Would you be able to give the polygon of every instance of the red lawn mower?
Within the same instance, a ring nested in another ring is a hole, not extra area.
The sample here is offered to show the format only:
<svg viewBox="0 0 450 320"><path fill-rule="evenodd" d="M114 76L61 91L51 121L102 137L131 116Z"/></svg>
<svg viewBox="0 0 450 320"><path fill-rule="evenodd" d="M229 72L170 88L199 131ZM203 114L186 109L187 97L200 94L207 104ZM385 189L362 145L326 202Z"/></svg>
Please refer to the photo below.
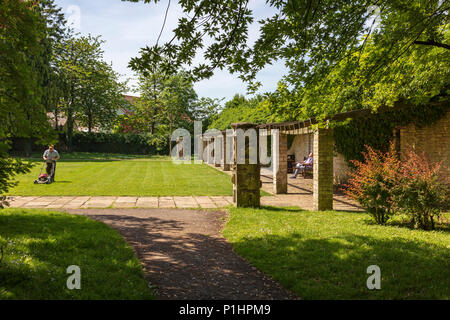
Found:
<svg viewBox="0 0 450 320"><path fill-rule="evenodd" d="M41 168L39 176L34 182L34 184L50 184L53 182L53 178L55 169L55 163L53 160L52 165L52 170L50 175L48 175L45 173L42 174L42 171L44 167L46 165L45 161Z"/></svg>

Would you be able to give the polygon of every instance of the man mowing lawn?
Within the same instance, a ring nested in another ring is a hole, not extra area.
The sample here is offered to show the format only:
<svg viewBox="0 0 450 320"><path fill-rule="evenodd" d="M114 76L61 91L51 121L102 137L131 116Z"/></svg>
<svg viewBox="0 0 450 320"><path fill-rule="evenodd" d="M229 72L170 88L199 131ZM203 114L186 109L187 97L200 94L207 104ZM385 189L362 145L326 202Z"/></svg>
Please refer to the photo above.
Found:
<svg viewBox="0 0 450 320"><path fill-rule="evenodd" d="M59 155L58 151L55 150L53 145L50 145L48 149L44 152L43 157L44 161L46 161L46 170L47 174L53 183L55 181L56 161L60 159L60 155Z"/></svg>

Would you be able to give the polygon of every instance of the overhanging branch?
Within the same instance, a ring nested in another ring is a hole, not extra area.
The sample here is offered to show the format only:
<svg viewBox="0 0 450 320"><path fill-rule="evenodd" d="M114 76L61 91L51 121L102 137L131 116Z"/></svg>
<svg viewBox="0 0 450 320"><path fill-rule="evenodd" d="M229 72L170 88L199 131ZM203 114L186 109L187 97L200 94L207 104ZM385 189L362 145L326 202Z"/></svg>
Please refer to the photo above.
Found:
<svg viewBox="0 0 450 320"><path fill-rule="evenodd" d="M439 47L444 48L449 50L450 49L450 45L445 44L430 40L428 41L418 41L418 40L413 42L414 44L423 45Z"/></svg>

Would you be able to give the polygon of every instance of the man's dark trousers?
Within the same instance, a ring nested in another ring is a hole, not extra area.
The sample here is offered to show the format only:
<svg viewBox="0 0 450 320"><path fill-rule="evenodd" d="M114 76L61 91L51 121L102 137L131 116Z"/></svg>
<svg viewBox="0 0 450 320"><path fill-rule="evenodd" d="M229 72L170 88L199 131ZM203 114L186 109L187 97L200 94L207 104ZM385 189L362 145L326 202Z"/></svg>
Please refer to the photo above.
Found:
<svg viewBox="0 0 450 320"><path fill-rule="evenodd" d="M50 178L51 174L52 176L52 181L56 180L55 179L56 163L57 162L52 162L54 163L47 163L46 170L47 174ZM54 164L54 168L53 175L52 175L52 167Z"/></svg>

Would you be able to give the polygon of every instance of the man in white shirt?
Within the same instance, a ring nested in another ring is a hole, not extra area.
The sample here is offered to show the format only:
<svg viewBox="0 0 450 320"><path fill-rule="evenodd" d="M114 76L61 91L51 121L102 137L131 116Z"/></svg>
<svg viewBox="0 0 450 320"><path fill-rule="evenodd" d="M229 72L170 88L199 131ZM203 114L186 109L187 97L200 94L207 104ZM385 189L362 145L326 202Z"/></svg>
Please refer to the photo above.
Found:
<svg viewBox="0 0 450 320"><path fill-rule="evenodd" d="M50 145L48 149L44 152L43 156L44 162L45 160L47 164L46 171L48 176L51 177L52 182L54 182L56 166L56 161L60 159L60 155L59 155L58 151L55 150L53 145Z"/></svg>
<svg viewBox="0 0 450 320"><path fill-rule="evenodd" d="M308 158L305 161L301 162L297 162L296 167L296 169L293 176L290 178L296 178L297 174L298 174L299 170L303 170L308 166L312 166L313 164L313 153L310 153Z"/></svg>

